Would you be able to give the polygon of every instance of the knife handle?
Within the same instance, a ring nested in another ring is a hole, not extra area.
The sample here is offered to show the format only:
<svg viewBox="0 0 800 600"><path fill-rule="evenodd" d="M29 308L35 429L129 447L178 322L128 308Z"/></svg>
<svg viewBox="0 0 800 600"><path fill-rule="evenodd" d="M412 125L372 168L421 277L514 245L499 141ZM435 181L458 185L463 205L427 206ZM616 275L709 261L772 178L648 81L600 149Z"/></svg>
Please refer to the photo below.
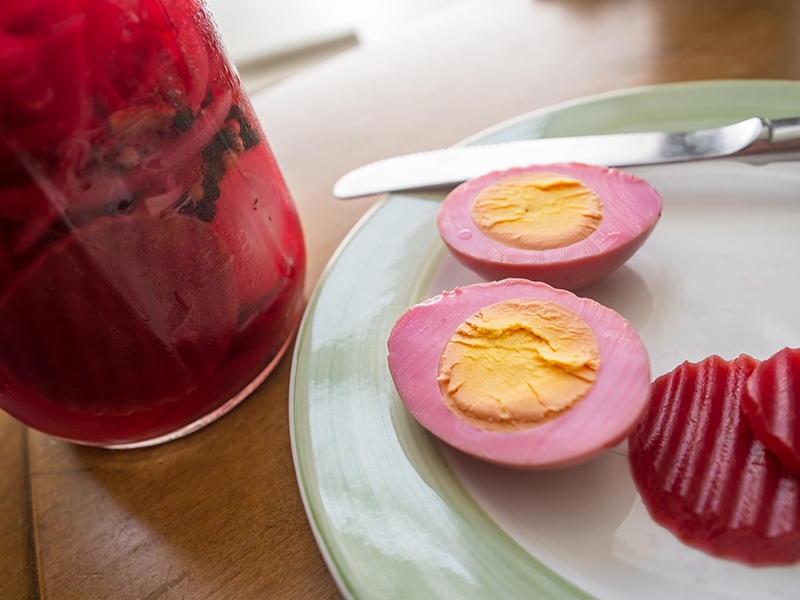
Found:
<svg viewBox="0 0 800 600"><path fill-rule="evenodd" d="M773 144L778 145L792 142L800 140L800 118L794 118L776 119L770 120L764 118L765 124L768 128L769 136L769 141Z"/></svg>
<svg viewBox="0 0 800 600"><path fill-rule="evenodd" d="M775 119L760 118L764 127L757 139L746 148L732 155L733 158L753 164L763 164L774 162L796 161L800 160L800 116L791 118Z"/></svg>

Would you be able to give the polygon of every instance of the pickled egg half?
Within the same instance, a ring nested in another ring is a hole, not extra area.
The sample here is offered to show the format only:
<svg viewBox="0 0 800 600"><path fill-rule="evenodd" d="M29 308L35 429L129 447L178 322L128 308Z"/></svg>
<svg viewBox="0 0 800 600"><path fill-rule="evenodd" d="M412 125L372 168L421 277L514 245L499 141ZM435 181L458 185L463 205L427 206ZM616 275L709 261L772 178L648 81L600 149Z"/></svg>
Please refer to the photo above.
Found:
<svg viewBox="0 0 800 600"><path fill-rule="evenodd" d="M574 163L561 163L498 171L463 183L447 195L439 211L436 223L442 240L457 260L486 279L518 277L545 282L555 287L574 290L598 281L624 264L641 246L653 230L661 215L662 199L656 190L642 179L617 169Z"/></svg>
<svg viewBox="0 0 800 600"><path fill-rule="evenodd" d="M621 442L638 421L647 404L650 379L649 355L635 330L621 315L597 302L548 285L524 279L507 279L461 287L441 294L409 309L397 320L388 339L388 366L399 396L414 418L427 430L454 448L492 463L523 469L555 468L576 464L590 459Z"/></svg>

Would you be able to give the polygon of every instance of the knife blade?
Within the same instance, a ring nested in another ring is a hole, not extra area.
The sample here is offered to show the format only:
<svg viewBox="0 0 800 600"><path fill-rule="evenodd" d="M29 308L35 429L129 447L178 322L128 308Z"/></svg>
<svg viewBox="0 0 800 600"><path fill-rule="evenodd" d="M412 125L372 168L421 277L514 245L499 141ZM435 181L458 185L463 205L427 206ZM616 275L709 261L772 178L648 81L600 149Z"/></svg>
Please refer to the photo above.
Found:
<svg viewBox="0 0 800 600"><path fill-rule="evenodd" d="M800 117L782 119L752 118L716 128L673 133L665 132L624 133L568 137L545 138L490 144L465 145L392 157L358 167L338 179L333 189L334 197L347 199L387 192L422 190L455 185L490 172L535 164L576 162L613 167L626 167L728 158L757 164L800 159Z"/></svg>

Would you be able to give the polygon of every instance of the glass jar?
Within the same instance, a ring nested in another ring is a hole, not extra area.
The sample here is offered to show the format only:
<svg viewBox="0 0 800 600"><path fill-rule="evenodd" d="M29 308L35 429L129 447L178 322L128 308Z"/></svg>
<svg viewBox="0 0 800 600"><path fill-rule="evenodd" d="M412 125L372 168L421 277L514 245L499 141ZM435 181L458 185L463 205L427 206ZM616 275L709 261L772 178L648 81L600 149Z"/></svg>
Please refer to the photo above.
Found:
<svg viewBox="0 0 800 600"><path fill-rule="evenodd" d="M0 407L29 426L56 437L88 445L121 448L156 444L193 431L234 407L268 375L287 347L302 312L306 254L298 216L282 176L247 97L201 0L5 0L0 8Z"/></svg>

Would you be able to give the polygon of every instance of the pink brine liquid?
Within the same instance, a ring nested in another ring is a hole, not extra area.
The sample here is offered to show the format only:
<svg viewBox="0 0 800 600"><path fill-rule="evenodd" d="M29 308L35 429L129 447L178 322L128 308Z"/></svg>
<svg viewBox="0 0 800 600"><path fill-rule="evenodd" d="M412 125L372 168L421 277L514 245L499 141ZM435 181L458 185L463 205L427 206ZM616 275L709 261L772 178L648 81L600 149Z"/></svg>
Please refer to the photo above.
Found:
<svg viewBox="0 0 800 600"><path fill-rule="evenodd" d="M0 5L0 407L23 422L53 436L91 445L123 448L156 443L191 431L229 409L265 377L284 351L302 313L305 261L303 237L294 205L239 80L228 64L211 23L195 0L13 0Z"/></svg>

